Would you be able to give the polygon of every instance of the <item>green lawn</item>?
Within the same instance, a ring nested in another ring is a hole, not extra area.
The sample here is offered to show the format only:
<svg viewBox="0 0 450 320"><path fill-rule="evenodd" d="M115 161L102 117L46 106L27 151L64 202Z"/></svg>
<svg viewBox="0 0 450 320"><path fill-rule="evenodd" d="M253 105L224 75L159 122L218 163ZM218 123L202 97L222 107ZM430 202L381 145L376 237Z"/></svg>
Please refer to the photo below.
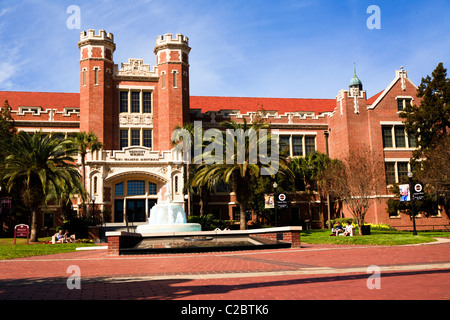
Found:
<svg viewBox="0 0 450 320"><path fill-rule="evenodd" d="M412 235L412 232L388 230L371 230L371 235L349 237L339 236L338 237L330 236L331 232L327 229L323 230L305 230L301 232L301 239L302 243L317 244L335 244L358 245L383 245L388 246L423 243L436 241L433 237L450 237L450 232L418 232L417 236Z"/></svg>
<svg viewBox="0 0 450 320"><path fill-rule="evenodd" d="M26 244L26 239L18 238L14 246L14 239L10 238L0 238L0 260L34 256L45 255L60 253L71 252L75 251L77 247L93 246L96 244L90 243L59 244ZM52 239L50 238L41 238L42 242Z"/></svg>

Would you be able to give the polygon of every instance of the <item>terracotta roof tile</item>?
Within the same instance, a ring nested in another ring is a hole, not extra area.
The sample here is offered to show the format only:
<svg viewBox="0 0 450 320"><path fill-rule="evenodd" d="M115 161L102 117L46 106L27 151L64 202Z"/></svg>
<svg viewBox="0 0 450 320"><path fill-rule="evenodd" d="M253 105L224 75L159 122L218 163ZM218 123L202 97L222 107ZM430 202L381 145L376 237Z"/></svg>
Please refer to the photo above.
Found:
<svg viewBox="0 0 450 320"><path fill-rule="evenodd" d="M78 108L80 107L80 93L68 93L46 92L30 92L8 91L0 91L0 106L3 105L4 101L7 100L13 110L18 110L20 106L39 106L44 109L51 108L56 109L62 112L65 107Z"/></svg>
<svg viewBox="0 0 450 320"><path fill-rule="evenodd" d="M367 100L367 105L369 105L373 104L384 91L383 89L382 91L381 91Z"/></svg>
<svg viewBox="0 0 450 320"><path fill-rule="evenodd" d="M314 112L317 114L325 112L332 112L336 106L336 99L311 99L289 98L268 98L246 97L225 97L203 96L190 96L190 109L201 109L202 114L208 111L233 110L240 110L242 114L251 111L257 111L263 109L267 111L272 111L276 110L280 113L301 111L304 112Z"/></svg>

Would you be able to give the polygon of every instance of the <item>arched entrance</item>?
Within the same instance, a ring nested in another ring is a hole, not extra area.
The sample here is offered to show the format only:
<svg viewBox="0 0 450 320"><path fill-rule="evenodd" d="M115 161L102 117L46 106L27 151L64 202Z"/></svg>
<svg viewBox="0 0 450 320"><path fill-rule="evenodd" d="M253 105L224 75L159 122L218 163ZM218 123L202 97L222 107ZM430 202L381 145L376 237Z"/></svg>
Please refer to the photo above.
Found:
<svg viewBox="0 0 450 320"><path fill-rule="evenodd" d="M128 222L146 222L150 214L150 210L157 202L159 190L164 184L163 182L150 178L147 176L130 176L112 181L113 215L113 222L123 223L128 219Z"/></svg>

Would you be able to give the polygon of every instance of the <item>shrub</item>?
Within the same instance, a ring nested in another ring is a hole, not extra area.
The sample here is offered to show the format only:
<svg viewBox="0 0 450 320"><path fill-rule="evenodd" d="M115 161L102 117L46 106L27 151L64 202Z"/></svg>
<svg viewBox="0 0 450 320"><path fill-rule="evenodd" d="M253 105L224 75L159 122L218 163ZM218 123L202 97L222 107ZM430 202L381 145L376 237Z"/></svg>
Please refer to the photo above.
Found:
<svg viewBox="0 0 450 320"><path fill-rule="evenodd" d="M394 228L390 228L392 227L388 224L381 224L383 223L377 224L373 224L369 223L367 224L371 226L371 230L394 230Z"/></svg>
<svg viewBox="0 0 450 320"><path fill-rule="evenodd" d="M90 225L90 221L85 218L81 218L75 217L68 220L64 221L62 225L56 228L56 232L59 232L59 230L64 230L62 231L68 230L70 234L75 234L77 239L86 238L88 238L88 226Z"/></svg>
<svg viewBox="0 0 450 320"><path fill-rule="evenodd" d="M218 219L212 214L205 214L207 215L197 216L192 216L188 218L188 222L191 223L197 223L201 224L203 232L204 231L209 231L214 230L217 228L222 229L226 229L224 228L229 227L232 221L228 220L224 220Z"/></svg>
<svg viewBox="0 0 450 320"><path fill-rule="evenodd" d="M330 220L331 224L331 226L333 226L339 221L341 225L346 225L348 221L349 222L353 225L356 225L356 222L354 218L336 218L338 219L334 219ZM328 225L328 221L327 220L326 225Z"/></svg>

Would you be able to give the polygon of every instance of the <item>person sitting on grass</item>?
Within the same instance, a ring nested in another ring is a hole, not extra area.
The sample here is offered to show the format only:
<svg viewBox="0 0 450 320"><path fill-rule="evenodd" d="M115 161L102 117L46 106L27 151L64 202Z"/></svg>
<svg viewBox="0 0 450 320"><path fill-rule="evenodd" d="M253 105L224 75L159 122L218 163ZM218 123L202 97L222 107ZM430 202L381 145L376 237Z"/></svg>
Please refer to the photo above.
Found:
<svg viewBox="0 0 450 320"><path fill-rule="evenodd" d="M68 230L66 230L64 236L64 243L72 243L74 239L74 237L70 235Z"/></svg>
<svg viewBox="0 0 450 320"><path fill-rule="evenodd" d="M55 236L56 236L56 242L59 243L63 243L64 241L64 236L61 229Z"/></svg>
<svg viewBox="0 0 450 320"><path fill-rule="evenodd" d="M343 233L344 231L338 220L336 223L336 225L332 230L332 234L330 235L334 236L338 236L340 234L338 233Z"/></svg>

